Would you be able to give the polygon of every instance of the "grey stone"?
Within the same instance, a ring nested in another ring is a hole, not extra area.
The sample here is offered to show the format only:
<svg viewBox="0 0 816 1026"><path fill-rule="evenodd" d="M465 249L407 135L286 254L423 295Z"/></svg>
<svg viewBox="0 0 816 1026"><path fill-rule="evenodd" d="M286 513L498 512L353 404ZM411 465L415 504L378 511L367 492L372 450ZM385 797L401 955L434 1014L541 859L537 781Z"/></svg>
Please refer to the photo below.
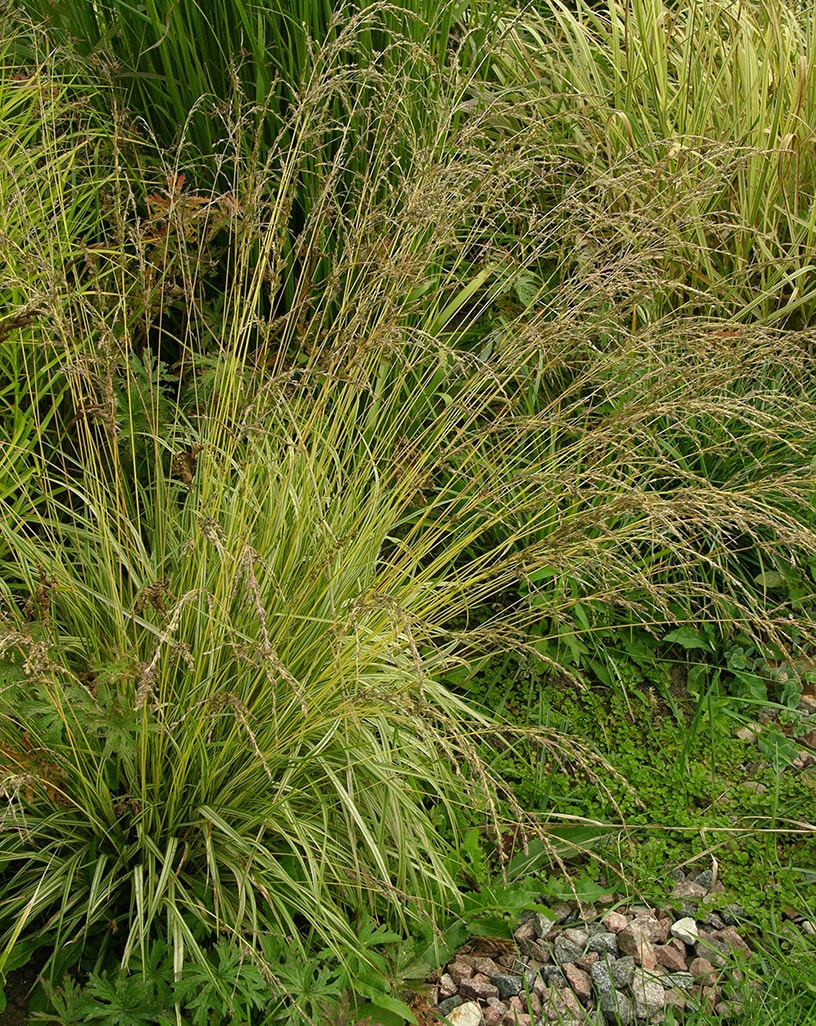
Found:
<svg viewBox="0 0 816 1026"><path fill-rule="evenodd" d="M522 975L522 990L525 989L531 990L535 987L536 983L539 978L539 971L536 967L519 965L516 969L515 975Z"/></svg>
<svg viewBox="0 0 816 1026"><path fill-rule="evenodd" d="M583 948L574 943L564 934L559 934L555 939L554 943L553 954L554 959L557 963L562 964L566 962L573 963L580 959L583 953Z"/></svg>
<svg viewBox="0 0 816 1026"><path fill-rule="evenodd" d="M463 1004L464 1003L463 998L457 994L440 1002L438 1006L438 1010L442 1016L446 1016L455 1008Z"/></svg>
<svg viewBox="0 0 816 1026"><path fill-rule="evenodd" d="M543 965L539 971L541 977L546 984L552 983L561 990L567 986L567 982L563 972L559 966L555 965Z"/></svg>
<svg viewBox="0 0 816 1026"><path fill-rule="evenodd" d="M741 921L745 918L746 912L744 907L736 903L732 903L725 907L725 909L721 910L720 914L725 924L729 926L739 926Z"/></svg>
<svg viewBox="0 0 816 1026"><path fill-rule="evenodd" d="M552 907L552 913L557 919L558 924L569 920L573 913L573 908L569 903L563 902L557 902Z"/></svg>
<svg viewBox="0 0 816 1026"><path fill-rule="evenodd" d="M624 990L631 984L634 971L634 958L626 954L623 958L600 958L590 967L590 974L596 991L600 994L606 991L619 990Z"/></svg>
<svg viewBox="0 0 816 1026"><path fill-rule="evenodd" d="M591 966L590 973L593 986L599 997L611 994L615 989L615 981L612 970L612 963L605 960L599 960ZM635 960L631 960L633 968Z"/></svg>
<svg viewBox="0 0 816 1026"><path fill-rule="evenodd" d="M533 990L537 982L540 978L538 969L534 967L526 967L522 973L525 985L528 990Z"/></svg>
<svg viewBox="0 0 816 1026"><path fill-rule="evenodd" d="M711 886L713 879L713 872L707 869L699 873L695 878L696 883L707 891L708 891Z"/></svg>
<svg viewBox="0 0 816 1026"><path fill-rule="evenodd" d="M707 936L700 937L697 947L697 951L711 962L712 966L722 968L730 962L731 950L726 942L713 937Z"/></svg>
<svg viewBox="0 0 816 1026"><path fill-rule="evenodd" d="M613 990L610 994L599 996L598 1004L607 1020L613 1023L619 1023L626 1026L634 1021L634 1010L632 1002L628 996L619 991Z"/></svg>
<svg viewBox="0 0 816 1026"><path fill-rule="evenodd" d="M675 989L686 990L690 990L694 984L694 976L689 972L668 973L660 978L665 990Z"/></svg>
<svg viewBox="0 0 816 1026"><path fill-rule="evenodd" d="M595 952L602 955L606 954L616 956L619 950L617 934L605 931L595 933L590 937L587 950L590 952Z"/></svg>
<svg viewBox="0 0 816 1026"><path fill-rule="evenodd" d="M519 994L524 988L524 981L523 977L515 975L500 973L495 973L490 976L490 981L498 989L498 998L503 999Z"/></svg>
<svg viewBox="0 0 816 1026"><path fill-rule="evenodd" d="M539 939L546 939L553 929L560 921L558 917L555 913L543 912L536 912L532 924L535 932L535 936Z"/></svg>
<svg viewBox="0 0 816 1026"><path fill-rule="evenodd" d="M635 959L631 956L624 956L611 963L611 971L615 986L619 989L624 989L630 985L635 968Z"/></svg>

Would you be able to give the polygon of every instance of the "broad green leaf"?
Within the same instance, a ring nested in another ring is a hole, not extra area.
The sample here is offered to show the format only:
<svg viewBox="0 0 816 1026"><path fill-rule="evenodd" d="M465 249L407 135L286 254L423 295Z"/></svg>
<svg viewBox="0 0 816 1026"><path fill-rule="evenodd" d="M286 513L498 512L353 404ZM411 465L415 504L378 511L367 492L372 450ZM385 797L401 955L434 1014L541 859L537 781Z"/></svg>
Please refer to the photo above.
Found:
<svg viewBox="0 0 816 1026"><path fill-rule="evenodd" d="M766 588L773 588L784 587L786 580L782 574L774 570L765 570L757 574L753 579L755 584L759 585Z"/></svg>
<svg viewBox="0 0 816 1026"><path fill-rule="evenodd" d="M683 626L670 632L663 637L663 642L678 644L687 650L698 649L709 652L714 650L711 640L703 633L692 627L688 626Z"/></svg>

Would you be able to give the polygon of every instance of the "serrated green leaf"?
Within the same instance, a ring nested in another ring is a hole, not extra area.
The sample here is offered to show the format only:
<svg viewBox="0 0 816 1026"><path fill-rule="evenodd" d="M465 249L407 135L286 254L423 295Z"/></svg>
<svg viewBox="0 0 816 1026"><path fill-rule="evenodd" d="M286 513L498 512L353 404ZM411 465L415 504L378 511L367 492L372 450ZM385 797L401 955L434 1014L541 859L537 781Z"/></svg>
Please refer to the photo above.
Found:
<svg viewBox="0 0 816 1026"><path fill-rule="evenodd" d="M508 922L499 916L487 916L466 921L466 925L468 932L471 936L494 937L505 939L509 939L512 935L512 931Z"/></svg>

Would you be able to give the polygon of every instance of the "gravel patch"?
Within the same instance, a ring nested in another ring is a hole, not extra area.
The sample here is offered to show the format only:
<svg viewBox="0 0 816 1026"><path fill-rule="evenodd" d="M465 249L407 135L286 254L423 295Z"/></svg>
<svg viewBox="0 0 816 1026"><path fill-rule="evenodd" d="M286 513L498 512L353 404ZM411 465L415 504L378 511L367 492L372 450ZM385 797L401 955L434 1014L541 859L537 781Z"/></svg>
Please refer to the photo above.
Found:
<svg viewBox="0 0 816 1026"><path fill-rule="evenodd" d="M467 1021L484 1026L542 1026L553 1023L563 1026L637 1026L664 1023L670 1006L677 1022L703 1005L724 1022L739 1023L740 964L752 954L738 927L743 909L730 905L716 911L697 911L700 899L721 889L708 870L689 880L679 873L673 896L682 906L681 912L641 906L616 907L562 903L522 917L511 942L476 937L461 947L431 982L431 1005L435 985L440 999L435 1007L444 1015L467 1004Z"/></svg>

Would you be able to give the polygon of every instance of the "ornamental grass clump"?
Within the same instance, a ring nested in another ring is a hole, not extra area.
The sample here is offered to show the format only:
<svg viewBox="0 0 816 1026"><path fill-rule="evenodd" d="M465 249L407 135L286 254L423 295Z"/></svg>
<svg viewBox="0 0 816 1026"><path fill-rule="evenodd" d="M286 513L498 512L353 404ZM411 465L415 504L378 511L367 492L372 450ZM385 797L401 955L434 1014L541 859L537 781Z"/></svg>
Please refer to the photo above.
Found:
<svg viewBox="0 0 816 1026"><path fill-rule="evenodd" d="M677 283L649 246L595 256L591 267L563 251L575 214L550 122L525 116L525 97L483 94L473 76L426 58L439 84L421 122L409 116L414 79L397 68L338 71L351 37L322 49L274 148L244 141L256 120L224 117L223 191L196 188L194 166L134 145L114 119L98 150L87 132L46 131L50 121L35 104L20 119L39 127L0 172L0 193L15 197L3 231L24 240L27 211L37 259L21 241L0 251L0 291L12 311L0 338L3 365L15 367L23 417L12 441L19 459L3 463L0 749L0 969L24 963L40 945L59 969L144 965L154 943L167 943L177 981L191 963L204 972L219 934L266 969L263 939L276 934L290 950L365 954L358 927L368 916L410 928L458 907L455 844L461 828L514 816L529 834L542 825L485 766L477 742L514 738L443 683L454 668L466 677L494 650L516 644L568 673L575 667L553 641L590 639L601 616L623 631L705 621L785 647L815 640L807 604L756 582L767 567L807 588L816 554L812 517L813 365L806 337L680 315L643 324L632 313L644 296L670 295ZM592 753L546 730L532 735L553 757L593 774ZM314 177L302 227L293 243L291 213L307 163ZM358 108L355 76L365 75L368 103ZM18 81L10 64L0 97ZM422 53L409 41L408 71Z"/></svg>
<svg viewBox="0 0 816 1026"><path fill-rule="evenodd" d="M468 614L519 579L529 528L504 530L502 513L484 503L509 472L526 495L523 445L494 468L491 438L500 422L513 432L512 372L473 350L471 336L515 275L512 240L489 253L490 220L502 211L503 168L478 155L477 136L446 137L463 95L455 76L422 133L392 114L400 99L400 76L381 76L379 105L367 112L378 148L341 208L336 203L337 169L358 142L350 136L335 161L321 166L322 187L304 230L291 313L278 313L296 172L320 128L328 134L342 123L345 81L327 61L292 116L288 131L303 147L247 163L241 145L233 151L234 191L217 195L196 193L173 165L139 178L114 127L93 165L85 132L50 131L49 111L30 107L31 143L3 168L2 189L10 196L0 286L14 313L4 322L3 357L16 365L27 418L4 483L2 616L0 906L2 968L7 971L43 947L55 979L64 967L144 964L155 942L168 944L177 978L191 961L206 971L208 950L220 933L263 964L262 938L274 933L293 949L328 945L341 959L361 947L356 925L366 916L432 921L459 903L451 845L461 824L514 805L478 757L475 740L493 726L441 684L442 672L479 650L465 628ZM395 189L380 191L374 172L398 144L408 161ZM208 246L226 255L226 288L214 298ZM328 231L333 262L316 275ZM20 77L11 63L2 84L7 96Z"/></svg>

